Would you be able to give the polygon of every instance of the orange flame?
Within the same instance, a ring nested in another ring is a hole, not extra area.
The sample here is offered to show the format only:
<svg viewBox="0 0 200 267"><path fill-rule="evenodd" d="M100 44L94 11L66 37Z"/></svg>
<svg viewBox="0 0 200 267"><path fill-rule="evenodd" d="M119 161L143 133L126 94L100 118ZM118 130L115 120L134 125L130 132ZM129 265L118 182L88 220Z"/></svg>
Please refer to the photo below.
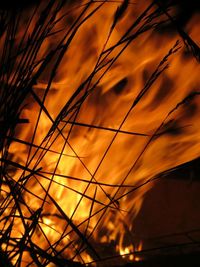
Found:
<svg viewBox="0 0 200 267"><path fill-rule="evenodd" d="M53 255L60 251L62 256L72 260L87 263L93 262L97 256L89 244L96 248L98 243L113 244L114 250L125 258L127 253L129 261L137 261L141 258L134 255L134 251L142 251L142 242L136 249L133 245L134 220L142 206L143 196L153 185L154 178L183 163L199 157L200 153L200 128L197 122L199 115L199 98L197 93L199 84L199 64L191 54L187 54L185 45L178 33L162 34L151 25L161 22L168 24L166 13L156 17L157 6L153 5L136 26L125 38L121 38L132 24L148 6L148 1L134 3L130 2L123 15L113 27L113 19L116 15L116 9L121 5L119 1L95 1L83 12L86 5L62 8L56 15L54 21L58 20L52 31L59 32L43 40L36 59L41 60L61 42L64 47L67 37L61 40L66 32L70 35L72 31L70 27L83 11L82 22L73 36L72 40L56 71L49 88L48 82L51 78L52 69L59 56L58 50L32 90L40 99L35 99L33 94L26 99L20 118L28 118L29 122L26 126L17 125L15 133L16 141L11 143L9 151L12 156L12 161L27 167L24 169L16 168L12 176L12 181L21 185L23 192L22 207L21 211L29 228L32 241ZM22 239L26 230L21 222L19 211L15 215L12 238ZM198 42L199 15L195 15L185 28L188 34ZM37 230L32 231L31 218L35 218L39 216ZM93 75L72 101L70 99L92 73ZM32 261L28 252L23 252L24 266ZM38 19L36 14L29 27L31 34ZM58 116L68 101L68 115ZM10 203L4 213L4 217L8 216L15 203ZM30 170L34 170L27 182L23 182L22 177L30 176ZM46 93L43 110L39 104ZM23 31L18 31L18 41L23 35ZM133 41L123 50L132 35ZM9 188L4 184L2 191L8 192ZM2 202L8 193L1 193ZM8 82L15 78L13 72ZM13 262L17 261L18 256L14 255ZM10 221L3 226L8 229ZM42 62L33 71L37 72ZM59 121L52 127L58 117ZM29 206L23 205L24 201ZM170 14L175 13L173 9ZM51 251L53 246L55 251Z"/></svg>

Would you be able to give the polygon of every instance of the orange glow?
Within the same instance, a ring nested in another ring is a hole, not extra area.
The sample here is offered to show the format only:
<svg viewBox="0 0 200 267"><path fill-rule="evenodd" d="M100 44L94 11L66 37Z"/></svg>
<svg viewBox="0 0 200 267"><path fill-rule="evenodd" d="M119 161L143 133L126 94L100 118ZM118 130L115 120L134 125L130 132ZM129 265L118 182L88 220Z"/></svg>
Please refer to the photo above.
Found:
<svg viewBox="0 0 200 267"><path fill-rule="evenodd" d="M124 14L110 31L115 13L121 1L107 1L102 5L103 1L94 1L84 13L85 4L77 8L77 4L63 7L56 15L54 21L60 19L51 31L57 33L46 38L39 49L35 62L44 59L60 42L64 45L71 32L70 27L83 11L82 20L89 16L79 27L53 76L50 86L49 82L54 65L59 56L59 50L32 87L39 100L34 99L34 94L27 96L23 103L20 118L28 119L30 123L17 125L15 131L16 140L11 142L9 149L12 161L26 167L21 169L13 165L9 174L13 184L19 185L22 191L21 211L25 219L24 225L22 224L19 211L15 213L11 238L21 239L26 233L25 224L29 227L32 242L53 256L60 250L62 257L87 264L96 260L99 253L97 244L112 244L115 253L130 261L138 261L143 259L133 253L142 250L142 240L137 248L133 244L134 220L141 209L145 193L153 187L154 179L166 171L200 156L200 126L197 122L200 114L200 99L198 95L179 105L190 93L197 92L200 84L199 64L192 54L186 51L185 44L177 32L164 34L150 25L167 20L166 14L162 14L148 22L149 17L158 7L153 5L141 21L127 36L138 35L119 56L120 51L125 47L127 41L119 41L131 25L149 5L150 1L130 2ZM186 31L199 45L199 16L195 14L186 27ZM7 185L2 185L1 201L6 206L4 217L10 216L16 202L6 199L10 189ZM24 262L21 266L25 266L33 260L27 250L22 255ZM22 37L26 22L25 16L15 41L19 42ZM39 16L36 12L28 31L32 33ZM12 219L0 221L1 227L8 228ZM34 231L31 222L33 217L38 219L38 226ZM83 82L84 86L76 96L72 97ZM14 70L9 78L8 83L15 79ZM43 65L39 62L32 75ZM18 256L13 253L13 262L17 262ZM60 113L67 104L66 113ZM171 9L170 14L175 14L177 10ZM34 170L29 179L25 178L30 175L30 170ZM43 262L42 256L38 256L39 261ZM88 15L98 7L94 14ZM41 109L40 102L46 107ZM19 56L17 62L24 59ZM85 82L92 73L92 78ZM68 30L67 38L63 38ZM98 59L103 50L103 56ZM32 147L26 144L32 142ZM106 255L99 255L100 259ZM39 10L43 8L44 1ZM144 27L149 25L149 29Z"/></svg>

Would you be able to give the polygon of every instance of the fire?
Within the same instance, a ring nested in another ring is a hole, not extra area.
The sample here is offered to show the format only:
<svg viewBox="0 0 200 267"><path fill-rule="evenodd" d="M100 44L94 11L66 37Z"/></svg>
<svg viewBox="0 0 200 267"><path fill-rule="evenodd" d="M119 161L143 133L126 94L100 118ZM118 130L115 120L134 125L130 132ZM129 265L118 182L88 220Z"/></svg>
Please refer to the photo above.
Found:
<svg viewBox="0 0 200 267"><path fill-rule="evenodd" d="M136 252L140 252L142 249L142 243L140 243L138 247L138 249L134 249L133 246L134 245L127 246L129 247L121 248L120 250L120 254L122 257L123 258L129 257L127 258L131 261L139 261L141 260L139 256L134 256L135 251Z"/></svg>
<svg viewBox="0 0 200 267"><path fill-rule="evenodd" d="M21 50L13 64L12 69L2 82L13 88L11 95L17 96L15 106L21 100L18 110L21 119L27 119L29 123L17 123L14 128L14 134L5 142L1 152L1 160L6 178L1 188L1 223L2 235L11 228L8 246L2 242L2 250L6 252L14 265L22 262L20 266L38 266L36 261L45 266L53 266L65 260L78 261L89 266L107 257L106 253L117 254L130 261L137 261L141 259L135 252L142 250L142 241L138 246L134 246L134 220L142 206L144 194L153 186L154 180L170 169L200 156L200 129L197 122L199 117L199 64L192 51L188 52L186 45L177 30L170 33L161 34L172 22L167 15L173 16L177 12L176 8L171 8L166 15L157 4L146 1L91 1L66 5L50 2L50 7L46 8L44 0L33 15L33 8L28 11L29 17L24 12L20 18L20 24L16 30L14 55ZM199 16L195 15L187 25L185 31L198 43ZM0 44L3 49L9 31L4 33ZM110 251L105 252L99 245L109 245ZM7 102L12 104L12 98L7 96ZM24 248L23 252L17 252L18 247ZM21 89L25 89L22 95L18 98ZM10 131L5 134L9 137ZM27 24L32 15L31 22Z"/></svg>

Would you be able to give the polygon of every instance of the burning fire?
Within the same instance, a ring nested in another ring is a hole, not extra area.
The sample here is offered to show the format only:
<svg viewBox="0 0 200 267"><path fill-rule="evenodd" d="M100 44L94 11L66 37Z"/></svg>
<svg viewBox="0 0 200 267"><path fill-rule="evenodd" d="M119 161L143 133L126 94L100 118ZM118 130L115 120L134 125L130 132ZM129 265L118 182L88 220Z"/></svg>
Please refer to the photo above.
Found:
<svg viewBox="0 0 200 267"><path fill-rule="evenodd" d="M16 27L14 44L10 49L13 58L11 70L1 77L2 88L11 88L7 96L6 113L11 104L18 107L19 119L23 123L16 123L14 129L6 132L7 138L3 145L1 156L2 173L5 177L1 187L1 232L2 238L1 249L16 266L35 266L39 266L37 261L44 266L61 265L62 260L78 261L91 266L100 263L108 256L117 254L129 261L136 261L140 259L134 252L142 250L142 243L134 245L134 220L141 208L144 194L153 186L155 178L161 177L167 171L200 156L200 129L197 122L199 117L199 61L195 58L194 43L182 38L190 36L198 44L199 15L195 15L181 32L172 18L178 12L178 8L164 7L149 1L85 1L72 4L55 3L50 0L47 7L44 0L37 8L33 7L20 13L19 23ZM3 49L12 29L6 29L1 38L1 57L8 57ZM174 24L175 29L169 33L166 28ZM9 242L4 237L10 231ZM108 252L103 249L104 245L109 247ZM9 22L12 27L11 17Z"/></svg>

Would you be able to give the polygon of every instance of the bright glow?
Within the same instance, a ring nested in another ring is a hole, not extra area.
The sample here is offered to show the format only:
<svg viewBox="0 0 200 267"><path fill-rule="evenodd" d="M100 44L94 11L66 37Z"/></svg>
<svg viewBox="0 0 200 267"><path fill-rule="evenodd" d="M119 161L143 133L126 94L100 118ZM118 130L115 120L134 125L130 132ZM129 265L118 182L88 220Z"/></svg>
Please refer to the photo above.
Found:
<svg viewBox="0 0 200 267"><path fill-rule="evenodd" d="M12 161L24 166L26 170L14 167L8 169L10 182L15 190L22 190L21 211L26 220L25 224L30 226L31 240L42 249L54 255L55 251L62 251L62 257L85 263L91 262L97 257L94 248L101 253L111 253L100 249L105 243L124 258L130 261L138 261L142 258L133 252L142 251L142 243L137 247L133 247L134 241L131 235L135 219L141 209L145 193L152 188L153 182L146 182L167 170L200 156L200 126L199 122L200 104L200 97L187 100L187 104L176 105L192 92L197 90L200 83L200 66L192 55L186 56L185 45L177 33L163 34L156 28L143 33L145 27L143 23L150 20L148 16L154 13L155 7L151 8L140 24L124 37L125 32L147 7L150 1L137 1L136 5L130 4L124 15L111 30L119 1L105 1L101 8L86 20L77 31L61 61L49 89L50 74L59 55L57 53L32 88L42 102L47 89L43 110L31 94L27 98L20 116L30 121L25 125L19 124L16 128L15 137L22 141L12 141L9 151ZM35 60L35 72L41 67L42 61L57 45L68 31L67 39L72 32L70 28L75 20L84 9L85 4L78 8L65 7L54 17L58 20L51 32L41 45ZM15 205L15 201L8 202L11 189L6 185L2 185L1 203L6 207L4 217L9 216ZM14 216L11 237L22 236L26 231L18 212ZM198 16L191 19L186 29L200 44ZM20 42L27 25L26 13L15 42ZM94 1L80 18L85 18L103 1ZM40 15L36 14L28 30L27 36L31 36ZM33 260L27 251L23 256L22 267ZM151 75L157 70L156 82L144 92L152 82ZM138 35L121 54L120 50L124 48L130 38ZM1 228L8 229L10 222L1 220ZM30 222L38 219L38 224L34 231ZM163 15L152 22L165 21L167 16ZM14 72L7 82L15 78ZM103 48L105 52L98 61ZM25 144L32 141L32 147ZM39 117L37 130L34 129ZM56 52L62 51L64 44ZM71 15L63 16L67 11ZM34 170L29 179L30 170ZM93 73L92 79L86 80ZM85 103L80 104L83 98ZM5 249L4 243L1 249ZM19 56L18 61L23 59ZM24 205L23 201L29 204ZM141 97L140 101L135 101Z"/></svg>

